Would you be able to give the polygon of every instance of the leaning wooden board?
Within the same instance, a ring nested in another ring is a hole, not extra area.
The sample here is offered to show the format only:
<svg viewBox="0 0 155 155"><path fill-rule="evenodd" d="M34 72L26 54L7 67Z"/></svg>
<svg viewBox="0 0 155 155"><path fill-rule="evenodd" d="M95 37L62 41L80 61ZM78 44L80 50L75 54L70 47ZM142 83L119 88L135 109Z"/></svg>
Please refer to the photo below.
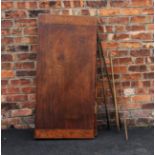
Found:
<svg viewBox="0 0 155 155"><path fill-rule="evenodd" d="M95 135L95 130L94 126L96 120L94 116L95 108L95 94L96 50L96 18L92 17L68 16L55 16L47 14L43 14L39 16L39 43L40 49L38 53L37 72L37 102L36 107L35 130L35 138L41 139L45 139L70 138L93 138Z"/></svg>

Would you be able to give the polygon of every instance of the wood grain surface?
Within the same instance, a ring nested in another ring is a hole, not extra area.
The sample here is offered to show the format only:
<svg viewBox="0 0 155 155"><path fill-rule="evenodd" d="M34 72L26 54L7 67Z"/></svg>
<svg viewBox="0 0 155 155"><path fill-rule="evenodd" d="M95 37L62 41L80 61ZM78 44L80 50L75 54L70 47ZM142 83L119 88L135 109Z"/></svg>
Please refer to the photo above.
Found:
<svg viewBox="0 0 155 155"><path fill-rule="evenodd" d="M88 134L83 134L87 131L94 130L94 124L95 120L94 115L95 91L95 83L96 49L96 20L94 17L64 16L56 16L45 14L39 16L39 43L40 49L38 53L37 72L37 98L36 111L35 128L36 126L35 135L36 138L47 138L44 133L48 130L52 131L47 134L49 138L54 138L58 137L67 138L88 138ZM80 131L80 137L79 134L73 134L71 137L68 132L69 130L74 131ZM60 130L64 133L58 136L58 130ZM43 134L38 134L37 135L38 131L43 132ZM55 132L56 135L54 137L54 130ZM66 132L66 136L64 135Z"/></svg>

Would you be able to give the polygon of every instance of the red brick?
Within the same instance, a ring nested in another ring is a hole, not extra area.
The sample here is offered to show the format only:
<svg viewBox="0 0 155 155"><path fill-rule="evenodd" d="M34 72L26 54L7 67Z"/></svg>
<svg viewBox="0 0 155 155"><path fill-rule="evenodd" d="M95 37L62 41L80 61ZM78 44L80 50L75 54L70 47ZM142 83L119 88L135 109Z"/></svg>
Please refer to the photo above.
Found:
<svg viewBox="0 0 155 155"><path fill-rule="evenodd" d="M118 50L111 50L111 54L116 57L127 56L128 54L128 50L120 50L116 49Z"/></svg>
<svg viewBox="0 0 155 155"><path fill-rule="evenodd" d="M27 35L37 35L37 28L31 27L27 27L29 28L24 28L24 34Z"/></svg>
<svg viewBox="0 0 155 155"><path fill-rule="evenodd" d="M13 64L11 63L2 63L2 67L1 65L2 70L9 70L13 69Z"/></svg>
<svg viewBox="0 0 155 155"><path fill-rule="evenodd" d="M109 19L109 23L114 23L119 24L117 23L122 24L120 23L124 24L127 24L129 22L129 18L127 17L110 17Z"/></svg>
<svg viewBox="0 0 155 155"><path fill-rule="evenodd" d="M111 2L110 0L110 5L113 7L127 7L129 4L129 0L119 0L115 1L117 0L112 0Z"/></svg>
<svg viewBox="0 0 155 155"><path fill-rule="evenodd" d="M8 118L2 119L2 126L6 125L4 126L8 127L13 126L17 124L21 123L21 118L17 117L19 118L15 117L17 118Z"/></svg>
<svg viewBox="0 0 155 155"><path fill-rule="evenodd" d="M129 39L129 34L121 33L123 34L115 34L113 39L116 40L124 40L125 38L125 40L128 39Z"/></svg>
<svg viewBox="0 0 155 155"><path fill-rule="evenodd" d="M10 81L11 85L28 85L32 82L31 81L30 79L19 79L15 80L12 80Z"/></svg>
<svg viewBox="0 0 155 155"><path fill-rule="evenodd" d="M4 44L2 45L9 44L13 43L13 38L11 37L4 37L1 39L1 43Z"/></svg>
<svg viewBox="0 0 155 155"><path fill-rule="evenodd" d="M136 103L139 102L137 103L141 102L145 103L146 102L150 102L151 100L151 95L146 95L142 94L144 95L133 96L132 99L132 101Z"/></svg>
<svg viewBox="0 0 155 155"><path fill-rule="evenodd" d="M152 2L152 0L131 0L131 2L130 6L133 7L149 7L153 5Z"/></svg>
<svg viewBox="0 0 155 155"><path fill-rule="evenodd" d="M22 62L18 63L15 63L15 69L33 69L34 67L34 62L25 62L21 63Z"/></svg>
<svg viewBox="0 0 155 155"><path fill-rule="evenodd" d="M146 16L134 16L132 17L131 18L131 23L139 23L137 24L142 23L147 23L147 20Z"/></svg>
<svg viewBox="0 0 155 155"><path fill-rule="evenodd" d="M16 2L16 5L17 9L36 9L37 7L37 2Z"/></svg>
<svg viewBox="0 0 155 155"><path fill-rule="evenodd" d="M18 27L26 27L24 26L28 27L33 26L31 27L36 26L37 26L37 20L35 19L18 19L16 20L15 21L15 26Z"/></svg>
<svg viewBox="0 0 155 155"><path fill-rule="evenodd" d="M153 40L153 35L150 33L137 33L139 34L135 34L131 35L132 40L133 39L146 40Z"/></svg>
<svg viewBox="0 0 155 155"><path fill-rule="evenodd" d="M22 87L22 92L25 93L35 93L35 89L36 91L35 87L24 87L23 89Z"/></svg>
<svg viewBox="0 0 155 155"><path fill-rule="evenodd" d="M12 20L2 20L1 23L2 28L8 28L13 26L13 24Z"/></svg>
<svg viewBox="0 0 155 155"><path fill-rule="evenodd" d="M11 111L11 116L14 117L24 116L28 116L32 115L32 109L26 108L22 109L18 109L14 110Z"/></svg>
<svg viewBox="0 0 155 155"><path fill-rule="evenodd" d="M107 8L109 9L105 8L107 9L103 8L105 9L100 9L99 11L99 15L102 16L109 16L120 15L121 13L120 14L120 9L112 8Z"/></svg>
<svg viewBox="0 0 155 155"><path fill-rule="evenodd" d="M7 92L10 94L16 94L20 93L20 89L15 87L9 87L8 89L7 87Z"/></svg>
<svg viewBox="0 0 155 155"><path fill-rule="evenodd" d="M33 44L37 43L38 38L33 36L28 36L30 37L15 37L14 39L14 43L26 44L30 43L28 44Z"/></svg>
<svg viewBox="0 0 155 155"><path fill-rule="evenodd" d="M115 31L116 32L122 32L126 30L125 26L123 25L116 25L115 27L114 25Z"/></svg>
<svg viewBox="0 0 155 155"><path fill-rule="evenodd" d="M125 28L129 31L144 31L145 30L145 26L143 25L131 25L133 26L128 26Z"/></svg>
<svg viewBox="0 0 155 155"><path fill-rule="evenodd" d="M150 87L151 85L150 81L143 81L143 86L146 87Z"/></svg>
<svg viewBox="0 0 155 155"><path fill-rule="evenodd" d="M2 95L6 95L7 93L7 89L5 88L1 88L1 93Z"/></svg>
<svg viewBox="0 0 155 155"><path fill-rule="evenodd" d="M1 9L3 10L12 9L13 7L13 2L1 2Z"/></svg>
<svg viewBox="0 0 155 155"><path fill-rule="evenodd" d="M7 96L6 100L8 101L6 102L14 102L23 101L27 101L28 97L27 99L27 95L24 95L20 94L18 95L11 95Z"/></svg>
<svg viewBox="0 0 155 155"><path fill-rule="evenodd" d="M5 14L6 18L11 18L9 19L16 18L25 18L26 16L26 12L22 10L15 10L13 11L6 11Z"/></svg>
<svg viewBox="0 0 155 155"><path fill-rule="evenodd" d="M128 70L132 72L145 72L147 70L146 65L131 65L133 66L129 66Z"/></svg>
<svg viewBox="0 0 155 155"><path fill-rule="evenodd" d="M127 67L125 66L117 66L119 67L114 66L114 73L117 73L115 74L120 73L127 73Z"/></svg>
<svg viewBox="0 0 155 155"><path fill-rule="evenodd" d="M36 53L22 53L17 55L17 60L20 60L18 61L23 60L36 60L36 55L37 57Z"/></svg>
<svg viewBox="0 0 155 155"><path fill-rule="evenodd" d="M144 73L144 79L153 79L154 77L154 73L152 72L148 73Z"/></svg>
<svg viewBox="0 0 155 155"><path fill-rule="evenodd" d="M43 2L39 2L39 7L42 8L54 8L52 7L57 8L61 7L61 2L59 1L45 1ZM65 1L64 2L65 4Z"/></svg>
<svg viewBox="0 0 155 155"><path fill-rule="evenodd" d="M3 62L6 61L4 62L9 61L13 61L13 56L10 54L2 54L1 57L1 61Z"/></svg>
<svg viewBox="0 0 155 155"><path fill-rule="evenodd" d="M139 50L131 50L130 55L136 57L150 56L150 50L148 49L141 49Z"/></svg>
<svg viewBox="0 0 155 155"><path fill-rule="evenodd" d="M14 28L13 30L12 28L11 35L17 35L15 36L19 35L22 35L22 29L18 28Z"/></svg>
<svg viewBox="0 0 155 155"><path fill-rule="evenodd" d="M154 31L154 24L148 24L147 26L147 30L152 31Z"/></svg>
<svg viewBox="0 0 155 155"><path fill-rule="evenodd" d="M147 103L149 104L144 104L142 105L142 109L154 109L154 103Z"/></svg>
<svg viewBox="0 0 155 155"><path fill-rule="evenodd" d="M22 70L18 71L16 71L16 76L35 76L36 75L36 71L32 70L28 71Z"/></svg>
<svg viewBox="0 0 155 155"><path fill-rule="evenodd" d="M148 15L153 15L154 13L154 9L152 8L147 8L143 10L143 14Z"/></svg>
<svg viewBox="0 0 155 155"><path fill-rule="evenodd" d="M63 2L65 3L64 4L65 8L69 8L68 7L70 8L72 5L71 6L71 1L67 0Z"/></svg>
<svg viewBox="0 0 155 155"><path fill-rule="evenodd" d="M131 64L132 63L132 59L129 57L123 57L125 58L119 58L118 60L120 65L121 64Z"/></svg>
<svg viewBox="0 0 155 155"><path fill-rule="evenodd" d="M10 78L14 77L14 72L11 70L2 70L1 75L2 78Z"/></svg>
<svg viewBox="0 0 155 155"><path fill-rule="evenodd" d="M6 86L8 84L8 80L1 80L1 84L2 86Z"/></svg>
<svg viewBox="0 0 155 155"><path fill-rule="evenodd" d="M89 10L87 9L82 9L81 12L82 15L90 15Z"/></svg>
<svg viewBox="0 0 155 155"><path fill-rule="evenodd" d="M93 8L105 7L107 4L107 2L102 0L96 1L95 0L91 1L87 0L86 2L86 6Z"/></svg>
<svg viewBox="0 0 155 155"><path fill-rule="evenodd" d="M112 48L118 48L118 43L116 42L102 42L102 47L103 49Z"/></svg>
<svg viewBox="0 0 155 155"><path fill-rule="evenodd" d="M130 74L126 74L122 75L122 80L140 80L142 76L141 75L140 73L134 73Z"/></svg>
<svg viewBox="0 0 155 155"><path fill-rule="evenodd" d="M140 48L142 46L141 43L137 42L120 42L119 44L119 48Z"/></svg>
<svg viewBox="0 0 155 155"><path fill-rule="evenodd" d="M2 29L1 31L1 35L4 36L6 36L10 34L10 29Z"/></svg>
<svg viewBox="0 0 155 155"><path fill-rule="evenodd" d="M142 58L136 58L135 61L136 64L143 64L144 63L144 59Z"/></svg>

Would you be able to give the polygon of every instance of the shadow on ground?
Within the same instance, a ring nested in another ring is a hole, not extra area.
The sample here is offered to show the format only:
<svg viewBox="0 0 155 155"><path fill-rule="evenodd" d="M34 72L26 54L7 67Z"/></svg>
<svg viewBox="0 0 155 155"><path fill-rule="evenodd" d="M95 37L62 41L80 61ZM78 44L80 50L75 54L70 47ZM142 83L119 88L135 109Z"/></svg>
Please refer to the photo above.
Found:
<svg viewBox="0 0 155 155"><path fill-rule="evenodd" d="M17 130L13 129L5 130L2 131L2 155L153 155L154 139L154 133L153 128L132 128L134 129L129 129L129 140L127 143L124 139L124 135L123 130L119 133L112 129L109 131L105 130L100 132L96 138L92 140L35 140L33 137L33 130Z"/></svg>

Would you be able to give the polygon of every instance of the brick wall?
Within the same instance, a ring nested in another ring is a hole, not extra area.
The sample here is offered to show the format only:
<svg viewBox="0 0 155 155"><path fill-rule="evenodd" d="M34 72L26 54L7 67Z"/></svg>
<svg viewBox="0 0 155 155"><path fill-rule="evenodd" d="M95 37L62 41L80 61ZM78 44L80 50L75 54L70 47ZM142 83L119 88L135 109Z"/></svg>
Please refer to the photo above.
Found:
<svg viewBox="0 0 155 155"><path fill-rule="evenodd" d="M116 82L116 86L120 111L124 111L127 116L131 125L135 125L137 126L153 124L153 45L153 0L76 0L72 1L62 0L55 1L29 0L21 1L23 0L2 0L2 58L1 56L2 64L2 106L2 128L14 127L17 128L29 128L34 127L35 97L35 90L36 60L38 48L38 40L37 25L39 13L44 13L73 15L98 16L98 29L99 29L105 56L107 56L110 52L114 57L114 67ZM103 106L100 104L99 109L99 120L103 118L100 115L103 111ZM106 59L108 65L110 60Z"/></svg>

